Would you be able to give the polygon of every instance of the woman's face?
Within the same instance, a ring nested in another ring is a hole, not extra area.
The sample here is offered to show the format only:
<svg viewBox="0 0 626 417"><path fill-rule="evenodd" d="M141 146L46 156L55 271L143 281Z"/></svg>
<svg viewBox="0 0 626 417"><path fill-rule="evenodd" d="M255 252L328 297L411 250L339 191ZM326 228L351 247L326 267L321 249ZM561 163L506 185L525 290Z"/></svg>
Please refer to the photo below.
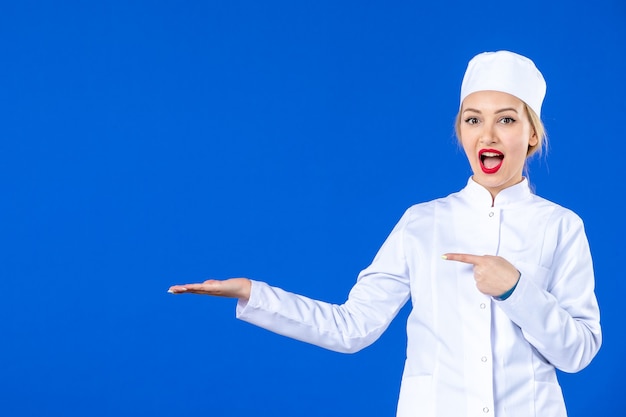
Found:
<svg viewBox="0 0 626 417"><path fill-rule="evenodd" d="M506 93L494 91L480 91L468 95L464 100L461 108L459 133L461 142L473 172L473 180L489 190L494 198L502 190L522 181L524 167L529 146L535 146L538 140L526 113L524 103L516 97Z"/></svg>

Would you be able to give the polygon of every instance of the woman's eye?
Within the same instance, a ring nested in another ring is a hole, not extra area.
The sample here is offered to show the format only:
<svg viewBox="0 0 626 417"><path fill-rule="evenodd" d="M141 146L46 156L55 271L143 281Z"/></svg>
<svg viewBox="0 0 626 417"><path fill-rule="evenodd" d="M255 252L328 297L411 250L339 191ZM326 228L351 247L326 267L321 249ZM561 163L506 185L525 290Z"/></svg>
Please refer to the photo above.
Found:
<svg viewBox="0 0 626 417"><path fill-rule="evenodd" d="M504 118L500 119L500 122L504 124L510 124L516 122L514 121L516 120L511 117L502 117Z"/></svg>
<svg viewBox="0 0 626 417"><path fill-rule="evenodd" d="M465 123L472 125L476 124L478 123L478 119L475 117L472 117L465 119Z"/></svg>

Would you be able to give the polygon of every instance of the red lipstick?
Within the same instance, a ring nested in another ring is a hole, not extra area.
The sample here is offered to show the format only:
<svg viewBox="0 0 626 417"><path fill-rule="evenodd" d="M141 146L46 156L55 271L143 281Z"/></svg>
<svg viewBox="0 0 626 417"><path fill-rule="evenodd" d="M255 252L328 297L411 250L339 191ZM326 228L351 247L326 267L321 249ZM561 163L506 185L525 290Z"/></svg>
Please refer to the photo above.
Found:
<svg viewBox="0 0 626 417"><path fill-rule="evenodd" d="M480 165L483 172L487 174L492 174L497 172L501 168L504 157L504 154L498 150L492 149L481 149L478 154Z"/></svg>

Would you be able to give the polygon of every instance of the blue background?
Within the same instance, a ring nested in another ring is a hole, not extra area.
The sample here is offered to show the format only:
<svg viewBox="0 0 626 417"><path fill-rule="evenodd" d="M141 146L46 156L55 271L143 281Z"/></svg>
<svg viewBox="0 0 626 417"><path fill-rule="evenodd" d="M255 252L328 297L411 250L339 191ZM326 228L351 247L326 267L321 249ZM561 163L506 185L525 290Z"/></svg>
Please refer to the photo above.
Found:
<svg viewBox="0 0 626 417"><path fill-rule="evenodd" d="M551 142L547 156L531 162L531 180L539 194L574 210L583 218L593 253L605 344L592 364L577 375L559 374L571 416L622 415L626 409L623 381L626 372L623 310L624 280L624 221L626 4L623 0L494 2L350 1L25 1L3 3L0 12L0 187L0 276L3 289L0 302L0 414L8 416L241 416L247 414L281 416L394 416L404 356L406 307L379 341L356 355L342 355L281 337L234 319L235 300L166 294L169 285L242 275L339 304L407 207L461 189L471 172L452 130L461 79L468 60L478 52L507 49L532 57L549 83L543 116Z"/></svg>

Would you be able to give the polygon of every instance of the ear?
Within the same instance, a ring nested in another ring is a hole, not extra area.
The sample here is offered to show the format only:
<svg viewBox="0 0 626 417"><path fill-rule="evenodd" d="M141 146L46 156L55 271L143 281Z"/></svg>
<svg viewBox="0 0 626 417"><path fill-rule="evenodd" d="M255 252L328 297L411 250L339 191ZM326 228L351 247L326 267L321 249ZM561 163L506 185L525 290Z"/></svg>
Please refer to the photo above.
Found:
<svg viewBox="0 0 626 417"><path fill-rule="evenodd" d="M529 140L529 147L535 147L538 143L538 138L536 133L533 129L533 133Z"/></svg>

